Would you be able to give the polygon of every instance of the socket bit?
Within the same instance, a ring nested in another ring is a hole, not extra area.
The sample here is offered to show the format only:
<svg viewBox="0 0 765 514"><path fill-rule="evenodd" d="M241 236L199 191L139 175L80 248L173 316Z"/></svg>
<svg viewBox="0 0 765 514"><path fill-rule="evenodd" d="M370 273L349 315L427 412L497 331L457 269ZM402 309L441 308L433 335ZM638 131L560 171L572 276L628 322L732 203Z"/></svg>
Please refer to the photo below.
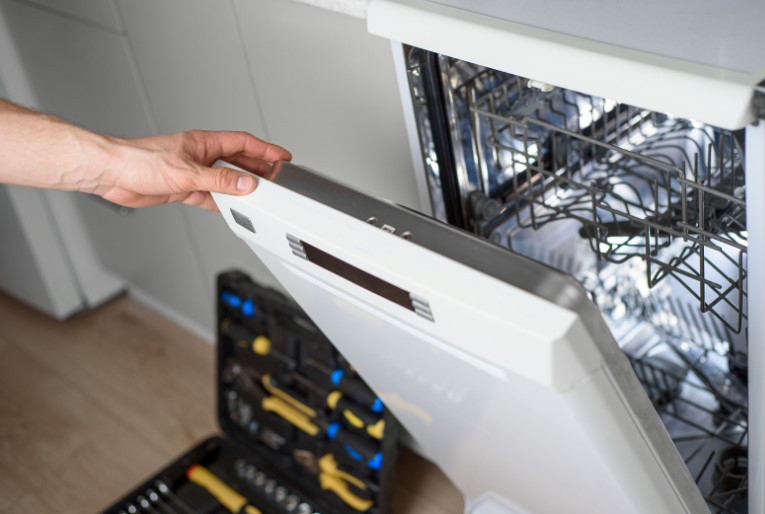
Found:
<svg viewBox="0 0 765 514"><path fill-rule="evenodd" d="M293 513L298 506L300 502L300 498L295 494L291 494L287 496L284 502L284 508L287 513Z"/></svg>
<svg viewBox="0 0 765 514"><path fill-rule="evenodd" d="M251 405L245 401L240 399L239 404L239 409L238 414L239 418L239 422L242 427L247 427L252 419L253 415L253 410Z"/></svg>
<svg viewBox="0 0 765 514"><path fill-rule="evenodd" d="M140 506L146 511L154 511L154 510L151 506L150 502L143 496L138 496L136 499Z"/></svg>
<svg viewBox="0 0 765 514"><path fill-rule="evenodd" d="M276 503L281 505L285 500L288 494L288 490L284 487L280 486L275 488L274 495L274 499Z"/></svg>
<svg viewBox="0 0 765 514"><path fill-rule="evenodd" d="M249 465L245 467L245 475L244 475L247 480L251 482L253 481L258 471L256 467L252 465Z"/></svg>
<svg viewBox="0 0 765 514"><path fill-rule="evenodd" d="M246 462L242 459L237 459L234 464L234 466L236 473L240 478L244 478L246 472L247 466Z"/></svg>
<svg viewBox="0 0 765 514"><path fill-rule="evenodd" d="M264 493L269 497L271 497L276 489L277 485L276 481L272 479L268 479L264 485L263 488Z"/></svg>
<svg viewBox="0 0 765 514"><path fill-rule="evenodd" d="M257 472L254 477L253 480L254 485L258 488L262 488L265 484L267 480L267 477L265 473L261 472Z"/></svg>
<svg viewBox="0 0 765 514"><path fill-rule="evenodd" d="M313 510L312 506L305 502L303 502L298 505L296 514L313 514Z"/></svg>
<svg viewBox="0 0 765 514"><path fill-rule="evenodd" d="M237 423L239 422L237 405L238 395L235 390L228 390L226 393L226 404L229 415L232 420Z"/></svg>

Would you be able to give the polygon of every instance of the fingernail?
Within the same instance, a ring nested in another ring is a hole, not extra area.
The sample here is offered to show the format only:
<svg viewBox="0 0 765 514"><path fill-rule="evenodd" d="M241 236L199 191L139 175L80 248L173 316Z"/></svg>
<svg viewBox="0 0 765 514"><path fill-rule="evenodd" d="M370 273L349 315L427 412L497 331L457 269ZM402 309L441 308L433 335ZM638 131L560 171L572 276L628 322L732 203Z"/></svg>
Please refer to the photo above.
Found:
<svg viewBox="0 0 765 514"><path fill-rule="evenodd" d="M245 175L241 175L237 180L236 186L237 190L242 191L242 192L251 190L254 184L254 181L252 177Z"/></svg>

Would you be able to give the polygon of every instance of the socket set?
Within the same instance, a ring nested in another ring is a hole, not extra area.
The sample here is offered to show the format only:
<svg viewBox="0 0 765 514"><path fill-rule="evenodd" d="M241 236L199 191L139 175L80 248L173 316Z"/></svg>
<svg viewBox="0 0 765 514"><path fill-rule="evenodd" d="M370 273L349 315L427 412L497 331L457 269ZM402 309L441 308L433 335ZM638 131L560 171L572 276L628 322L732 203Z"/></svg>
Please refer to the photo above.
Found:
<svg viewBox="0 0 765 514"><path fill-rule="evenodd" d="M208 438L103 512L107 514L338 514L387 514L391 513L393 473L402 428L371 389L296 304L279 292L257 285L244 273L233 271L219 275L217 283L217 415L223 434Z"/></svg>

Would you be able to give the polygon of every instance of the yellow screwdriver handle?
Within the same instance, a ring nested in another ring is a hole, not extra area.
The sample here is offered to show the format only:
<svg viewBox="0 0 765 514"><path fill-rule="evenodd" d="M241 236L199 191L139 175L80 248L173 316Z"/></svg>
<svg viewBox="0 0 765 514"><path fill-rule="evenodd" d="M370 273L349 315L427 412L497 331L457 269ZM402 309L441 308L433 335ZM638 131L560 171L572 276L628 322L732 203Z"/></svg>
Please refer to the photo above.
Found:
<svg viewBox="0 0 765 514"><path fill-rule="evenodd" d="M272 396L263 399L262 404L263 409L269 412L275 413L302 431L311 436L319 435L320 429L316 424L312 423L308 416L280 398Z"/></svg>
<svg viewBox="0 0 765 514"><path fill-rule="evenodd" d="M361 498L351 492L348 488L348 484L340 477L326 473L320 473L320 485L322 489L332 491L345 503L352 508L360 512L365 512L373 506L373 501Z"/></svg>
<svg viewBox="0 0 765 514"><path fill-rule="evenodd" d="M342 411L344 418L354 427L360 429L364 428L365 425L363 420L356 415L353 411L346 409Z"/></svg>
<svg viewBox="0 0 765 514"><path fill-rule="evenodd" d="M255 338L252 343L252 348L253 352L259 355L264 356L269 355L271 348L271 342L269 338L262 335Z"/></svg>
<svg viewBox="0 0 765 514"><path fill-rule="evenodd" d="M382 440L384 436L385 420L381 418L378 422L373 425L369 425L366 429L368 434L373 437L379 440Z"/></svg>
<svg viewBox="0 0 765 514"><path fill-rule="evenodd" d="M190 481L198 485L206 490L220 502L226 509L235 514L239 514L244 507L246 514L262 514L260 510L253 506L248 504L248 500L206 468L197 464L190 467L187 471L187 476Z"/></svg>
<svg viewBox="0 0 765 514"><path fill-rule="evenodd" d="M350 425L358 429L362 429L366 428L366 432L371 436L379 440L382 440L384 435L384 421L381 417L375 424L367 426L363 420L356 413L347 408L342 411L343 416ZM343 396L342 392L338 390L332 390L327 396L327 405L334 410L338 408L339 403Z"/></svg>

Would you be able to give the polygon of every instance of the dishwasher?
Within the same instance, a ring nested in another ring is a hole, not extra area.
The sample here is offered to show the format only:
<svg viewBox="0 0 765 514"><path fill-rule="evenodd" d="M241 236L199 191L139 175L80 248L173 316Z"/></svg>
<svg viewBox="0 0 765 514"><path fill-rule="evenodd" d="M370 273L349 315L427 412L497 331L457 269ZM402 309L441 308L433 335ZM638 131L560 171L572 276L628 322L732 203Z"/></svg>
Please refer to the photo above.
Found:
<svg viewBox="0 0 765 514"><path fill-rule="evenodd" d="M764 513L763 462L763 379L765 147L763 88L737 79L695 77L698 92L669 86L659 100L647 101L640 88L656 93L660 86L646 82L621 98L560 85L545 77L514 74L512 54L480 65L465 57L481 54L479 47L451 33L434 45L421 30L419 9L437 24L452 15L451 8L420 0L375 0L369 12L370 32L413 45L393 43L403 75L404 105L411 109L416 158L422 162L422 187L439 224L289 165L278 166L251 200L215 196L229 227L246 241L383 398L424 449L466 495L466 511L474 514L621 513ZM494 23L469 13L452 26L470 35L471 23L492 37L505 37ZM683 96L722 99L705 111ZM502 281L503 285L465 272L463 265ZM530 59L518 69L542 69ZM530 37L511 23L509 31ZM566 326L568 314L579 319Z"/></svg>
<svg viewBox="0 0 765 514"><path fill-rule="evenodd" d="M743 131L730 131L545 84L415 48L408 48L409 77L436 216L518 253L561 270L581 282L599 308L713 512L747 513L747 370L747 236Z"/></svg>

